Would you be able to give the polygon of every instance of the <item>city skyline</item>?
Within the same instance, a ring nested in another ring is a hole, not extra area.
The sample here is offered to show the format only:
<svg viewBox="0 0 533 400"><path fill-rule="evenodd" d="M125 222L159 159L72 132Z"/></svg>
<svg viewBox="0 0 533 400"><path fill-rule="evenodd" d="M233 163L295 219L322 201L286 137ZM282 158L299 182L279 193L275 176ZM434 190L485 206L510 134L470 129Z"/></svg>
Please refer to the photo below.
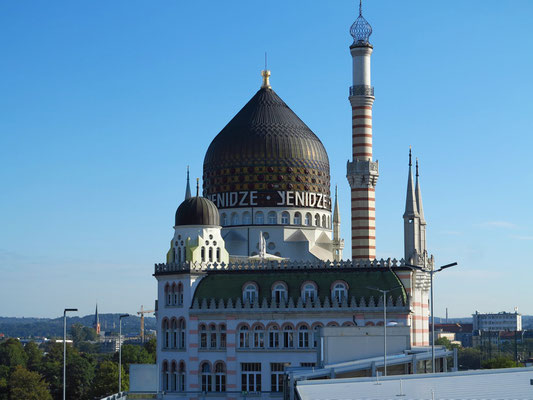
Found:
<svg viewBox="0 0 533 400"><path fill-rule="evenodd" d="M150 309L157 294L152 275L154 262L162 262L172 235L173 216L185 193L186 165L190 165L192 178L202 175L203 157L211 140L259 88L266 50L273 88L323 142L330 158L332 191L338 183L342 236L347 242L344 258L349 258L350 225L349 190L345 170L350 154L350 107L347 99L350 82L349 27L357 13L354 1L325 4L318 2L272 2L267 10L262 4L240 1L226 7L217 3L151 6L138 2L36 5L30 10L19 4L4 4L1 19L7 32L0 45L7 59L1 67L4 117L1 121L4 194L0 199L4 227L0 247L0 267L4 276L0 288L3 316L55 317L67 306L78 306L81 315L89 314L97 300L102 311L135 313L141 304ZM460 266L436 275L435 316L443 316L447 306L451 317L465 317L476 311L512 311L516 305L523 314L533 314L533 307L528 301L528 252L533 240L532 217L528 207L533 190L527 185L533 174L527 162L532 139L527 134L533 123L527 118L533 102L527 95L533 87L529 74L533 63L528 16L533 6L526 1L503 4L495 1L443 4L364 2L364 15L373 26L374 144L374 158L380 161L380 178L376 193L377 258L403 257L403 222L409 145L420 162L421 185L428 230L428 249L439 265L457 261ZM509 154L513 161L502 161Z"/></svg>

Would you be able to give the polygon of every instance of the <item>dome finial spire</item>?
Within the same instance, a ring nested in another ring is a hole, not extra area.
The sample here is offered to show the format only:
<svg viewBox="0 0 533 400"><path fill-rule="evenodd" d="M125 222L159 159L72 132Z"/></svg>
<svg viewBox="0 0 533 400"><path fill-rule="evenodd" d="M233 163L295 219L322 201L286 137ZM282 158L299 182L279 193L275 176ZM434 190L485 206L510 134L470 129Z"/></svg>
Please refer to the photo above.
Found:
<svg viewBox="0 0 533 400"><path fill-rule="evenodd" d="M196 191L196 197L199 197L199 178L195 179L197 180Z"/></svg>
<svg viewBox="0 0 533 400"><path fill-rule="evenodd" d="M360 0L359 9L359 15L356 20L352 25L350 29L350 33L354 40L354 44L358 44L369 45L369 38L372 33L372 28L371 26L362 15L362 0Z"/></svg>
<svg viewBox="0 0 533 400"><path fill-rule="evenodd" d="M261 71L261 74L263 78L262 84L261 88L270 89L271 89L271 86L269 81L270 75L271 75L270 70L264 69L266 70Z"/></svg>

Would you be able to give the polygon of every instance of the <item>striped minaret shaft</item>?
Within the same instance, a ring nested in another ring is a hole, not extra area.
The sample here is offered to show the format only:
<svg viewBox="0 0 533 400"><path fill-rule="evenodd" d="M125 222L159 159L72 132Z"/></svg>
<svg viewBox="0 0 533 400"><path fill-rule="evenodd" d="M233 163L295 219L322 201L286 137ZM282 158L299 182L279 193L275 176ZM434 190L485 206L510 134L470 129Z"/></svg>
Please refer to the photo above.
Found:
<svg viewBox="0 0 533 400"><path fill-rule="evenodd" d="M350 89L350 94L349 98L352 110L352 162L348 161L347 177L351 187L352 256L354 260L376 259L375 195L375 188L378 176L378 163L372 160L372 108L374 101L374 90L371 84L370 73L370 60L373 48L368 39L371 33L371 27L362 16L361 8L359 16L352 27L351 32L355 42L350 47L353 62L353 84Z"/></svg>

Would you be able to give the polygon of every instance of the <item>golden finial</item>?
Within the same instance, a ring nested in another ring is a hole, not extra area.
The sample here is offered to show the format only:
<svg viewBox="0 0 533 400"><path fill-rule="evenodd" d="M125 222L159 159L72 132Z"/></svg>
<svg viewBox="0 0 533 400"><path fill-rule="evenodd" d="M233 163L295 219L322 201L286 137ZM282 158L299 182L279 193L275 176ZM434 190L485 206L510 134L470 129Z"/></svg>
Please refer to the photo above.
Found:
<svg viewBox="0 0 533 400"><path fill-rule="evenodd" d="M271 74L270 70L264 70L260 72L263 78L263 80L261 88L271 89L271 86L269 82L269 78Z"/></svg>

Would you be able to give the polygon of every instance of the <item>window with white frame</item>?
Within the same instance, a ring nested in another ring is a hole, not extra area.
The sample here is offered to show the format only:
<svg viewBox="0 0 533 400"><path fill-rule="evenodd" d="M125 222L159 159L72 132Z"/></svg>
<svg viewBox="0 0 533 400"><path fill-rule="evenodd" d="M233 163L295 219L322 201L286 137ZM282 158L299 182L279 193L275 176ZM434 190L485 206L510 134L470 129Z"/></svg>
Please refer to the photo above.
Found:
<svg viewBox="0 0 533 400"><path fill-rule="evenodd" d="M172 297L171 290L168 284L166 285L165 286L165 305L171 305L172 303Z"/></svg>
<svg viewBox="0 0 533 400"><path fill-rule="evenodd" d="M284 379L284 375L285 363L281 363L270 363L271 375L271 392L283 392Z"/></svg>
<svg viewBox="0 0 533 400"><path fill-rule="evenodd" d="M312 301L314 301L317 295L317 292L316 287L313 283L309 282L303 285L301 297L305 303L309 299Z"/></svg>
<svg viewBox="0 0 533 400"><path fill-rule="evenodd" d="M322 217L322 227L327 228L326 216L324 214Z"/></svg>
<svg viewBox="0 0 533 400"><path fill-rule="evenodd" d="M177 348L178 346L178 324L176 319L172 319L171 326L171 347L173 348Z"/></svg>
<svg viewBox="0 0 533 400"><path fill-rule="evenodd" d="M258 297L257 285L250 283L245 285L243 292L243 302L246 303L247 301L251 304L254 304Z"/></svg>
<svg viewBox="0 0 533 400"><path fill-rule="evenodd" d="M215 392L225 392L226 390L226 370L225 366L223 362L217 362L215 365Z"/></svg>
<svg viewBox="0 0 533 400"><path fill-rule="evenodd" d="M306 213L305 218L305 225L307 226L311 226L312 224L312 215L310 213Z"/></svg>
<svg viewBox="0 0 533 400"><path fill-rule="evenodd" d="M297 211L294 215L294 224L297 225L301 225L302 221L302 218L300 213L298 212Z"/></svg>
<svg viewBox="0 0 533 400"><path fill-rule="evenodd" d="M277 326L274 325L269 328L268 333L268 340L269 348L279 348L280 340L280 334L279 330Z"/></svg>
<svg viewBox="0 0 533 400"><path fill-rule="evenodd" d="M183 306L183 300L184 296L183 291L183 286L180 281L179 285L178 283L177 292L178 296L177 300L177 304L180 306Z"/></svg>
<svg viewBox="0 0 533 400"><path fill-rule="evenodd" d="M224 226L226 226L228 224L227 217L226 213L222 213L220 216L221 225Z"/></svg>
<svg viewBox="0 0 533 400"><path fill-rule="evenodd" d="M301 348L308 348L309 346L309 331L307 326L303 325L301 325L298 330L298 347Z"/></svg>
<svg viewBox="0 0 533 400"><path fill-rule="evenodd" d="M209 327L209 336L210 348L214 348L213 349L217 348L217 332L216 325L212 324Z"/></svg>
<svg viewBox="0 0 533 400"><path fill-rule="evenodd" d="M319 214L315 214L315 226L320 227L320 216Z"/></svg>
<svg viewBox="0 0 533 400"><path fill-rule="evenodd" d="M242 221L244 225L250 225L251 223L251 216L250 212L247 211L243 213Z"/></svg>
<svg viewBox="0 0 533 400"><path fill-rule="evenodd" d="M170 386L169 390L172 391L176 391L177 389L177 366L175 361L172 362L171 373Z"/></svg>
<svg viewBox="0 0 533 400"><path fill-rule="evenodd" d="M208 392L212 391L212 384L211 367L208 362L204 362L201 366L201 382L202 392Z"/></svg>
<svg viewBox="0 0 533 400"><path fill-rule="evenodd" d="M282 283L276 283L273 288L272 295L273 300L278 304L279 304L286 301L288 296L287 295L287 290L286 286Z"/></svg>
<svg viewBox="0 0 533 400"><path fill-rule="evenodd" d="M239 215L237 213L233 213L231 216L231 225L238 225L239 223Z"/></svg>
<svg viewBox="0 0 533 400"><path fill-rule="evenodd" d="M168 362L166 361L163 362L162 370L163 390L169 390L169 380L170 382Z"/></svg>
<svg viewBox="0 0 533 400"><path fill-rule="evenodd" d="M170 346L170 338L169 325L169 321L166 319L165 319L162 324L164 341L163 344L163 348L169 348Z"/></svg>
<svg viewBox="0 0 533 400"><path fill-rule="evenodd" d="M289 224L290 216L288 212L283 212L281 216L281 224L286 225L288 225Z"/></svg>
<svg viewBox="0 0 533 400"><path fill-rule="evenodd" d="M255 224L260 225L264 224L264 216L263 212L259 211L255 213Z"/></svg>
<svg viewBox="0 0 533 400"><path fill-rule="evenodd" d="M225 324L220 324L219 327L219 338L220 336L219 342L219 346L221 349L225 349L226 347L226 328Z"/></svg>
<svg viewBox="0 0 533 400"><path fill-rule="evenodd" d="M347 287L345 283L339 282L334 285L332 292L332 298L336 299L338 303L342 303L345 298L346 300L347 296Z"/></svg>
<svg viewBox="0 0 533 400"><path fill-rule="evenodd" d="M202 324L199 328L200 342L200 348L202 349L206 349L207 347L207 331L206 326Z"/></svg>
<svg viewBox="0 0 533 400"><path fill-rule="evenodd" d="M185 381L186 371L184 361L180 362L178 372L178 391L184 391L186 390Z"/></svg>
<svg viewBox="0 0 533 400"><path fill-rule="evenodd" d="M268 213L268 224L277 224L277 216L275 212L273 211L272 211Z"/></svg>
<svg viewBox="0 0 533 400"><path fill-rule="evenodd" d="M242 326L239 330L239 347L242 348L249 348L249 328L246 326Z"/></svg>
<svg viewBox="0 0 533 400"><path fill-rule="evenodd" d="M250 393L261 392L261 363L241 363L241 391Z"/></svg>
<svg viewBox="0 0 533 400"><path fill-rule="evenodd" d="M186 327L184 319L180 319L179 324L179 339L178 348L183 349L185 349L186 328Z"/></svg>
<svg viewBox="0 0 533 400"><path fill-rule="evenodd" d="M283 347L286 348L293 348L294 346L294 332L292 327L290 326L286 326L283 330Z"/></svg>
<svg viewBox="0 0 533 400"><path fill-rule="evenodd" d="M264 329L262 326L258 325L254 327L253 334L253 342L254 348L264 348Z"/></svg>

